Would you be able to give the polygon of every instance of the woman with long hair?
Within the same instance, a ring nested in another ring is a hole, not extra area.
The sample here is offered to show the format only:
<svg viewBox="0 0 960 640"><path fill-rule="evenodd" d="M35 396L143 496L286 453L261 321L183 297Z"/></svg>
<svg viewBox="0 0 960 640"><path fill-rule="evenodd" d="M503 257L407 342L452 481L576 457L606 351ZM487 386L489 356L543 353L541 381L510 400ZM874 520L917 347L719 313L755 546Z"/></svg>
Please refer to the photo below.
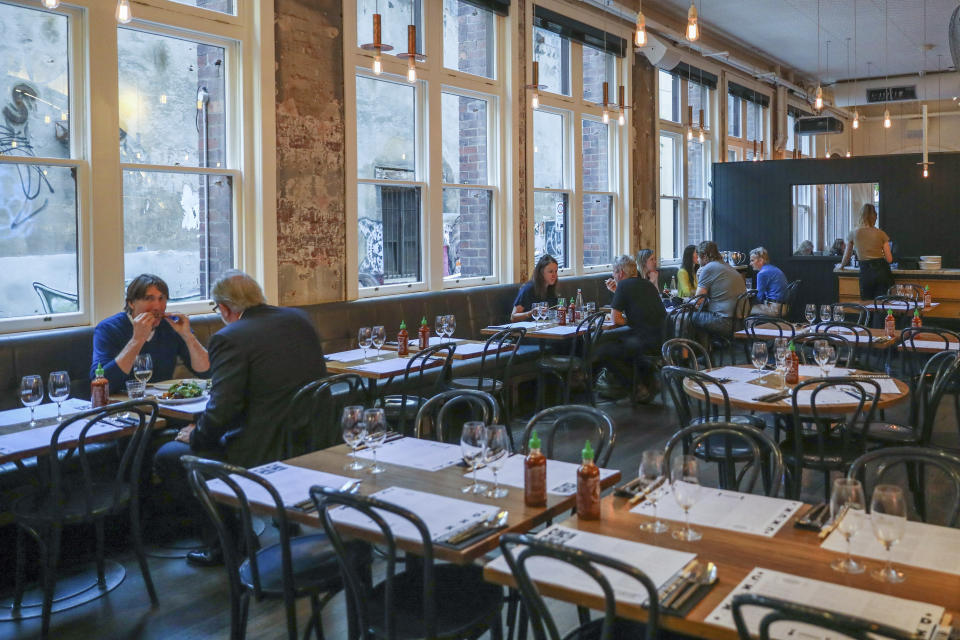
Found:
<svg viewBox="0 0 960 640"><path fill-rule="evenodd" d="M859 226L850 232L840 267L844 267L850 262L853 251L857 252L860 268L859 282L861 299L872 300L877 296L886 294L890 286L895 283L889 264L893 260L889 237L885 232L876 227L877 215L875 207L869 203L865 203L860 210Z"/></svg>
<svg viewBox="0 0 960 640"><path fill-rule="evenodd" d="M681 266L677 273L678 287L678 295L683 298L690 297L696 291L697 285L697 277L696 273L699 266L698 261L698 256L695 245L691 244L686 246L683 253Z"/></svg>
<svg viewBox="0 0 960 640"><path fill-rule="evenodd" d="M521 287L515 300L513 310L511 314L511 321L527 320L531 318L534 303L545 302L551 307L556 307L558 300L556 293L556 285L558 281L558 263L550 254L543 254L537 262L530 279Z"/></svg>
<svg viewBox="0 0 960 640"><path fill-rule="evenodd" d="M636 260L638 270L641 278L648 280L653 283L655 287L659 290L658 279L659 273L657 267L657 263L656 256L653 250L649 249L645 249L638 252Z"/></svg>

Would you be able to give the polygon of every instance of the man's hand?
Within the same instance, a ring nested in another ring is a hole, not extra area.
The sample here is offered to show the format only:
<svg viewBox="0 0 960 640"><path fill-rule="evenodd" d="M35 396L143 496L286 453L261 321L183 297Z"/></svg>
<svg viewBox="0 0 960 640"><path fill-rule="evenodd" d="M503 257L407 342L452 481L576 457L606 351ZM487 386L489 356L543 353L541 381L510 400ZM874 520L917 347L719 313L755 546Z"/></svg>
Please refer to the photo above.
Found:
<svg viewBox="0 0 960 640"><path fill-rule="evenodd" d="M605 280L605 285L608 290L612 292L615 292L617 288L617 281L613 278L609 278Z"/></svg>
<svg viewBox="0 0 960 640"><path fill-rule="evenodd" d="M165 314L164 318L169 325L179 334L182 336L187 336L190 332L190 322L188 318L185 314Z"/></svg>
<svg viewBox="0 0 960 640"><path fill-rule="evenodd" d="M181 443L190 444L190 438L193 431L196 427L195 423L190 423L180 429L175 439L176 441Z"/></svg>
<svg viewBox="0 0 960 640"><path fill-rule="evenodd" d="M141 344L146 342L149 338L151 333L159 323L159 318L150 312L143 312L132 319L133 329L133 340Z"/></svg>

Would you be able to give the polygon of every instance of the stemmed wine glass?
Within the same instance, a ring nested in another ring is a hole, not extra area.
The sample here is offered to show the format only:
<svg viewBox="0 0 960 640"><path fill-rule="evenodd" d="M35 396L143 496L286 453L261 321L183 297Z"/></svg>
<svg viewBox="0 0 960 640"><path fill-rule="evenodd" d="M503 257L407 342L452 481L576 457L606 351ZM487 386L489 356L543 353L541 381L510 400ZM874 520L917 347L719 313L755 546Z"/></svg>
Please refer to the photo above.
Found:
<svg viewBox="0 0 960 640"><path fill-rule="evenodd" d="M22 378L19 390L20 399L24 406L30 408L30 427L36 426L37 422L35 418L35 406L41 403L43 396L43 388L42 381L39 375L27 375Z"/></svg>
<svg viewBox="0 0 960 640"><path fill-rule="evenodd" d="M663 455L661 450L643 450L639 471L640 476L644 481L644 486L648 486L662 478ZM657 502L660 488L649 491L644 499L653 506L653 521L644 523L639 527L643 530L657 534L665 532L670 528L657 518Z"/></svg>
<svg viewBox="0 0 960 640"><path fill-rule="evenodd" d="M448 338L448 342L451 341L455 331L456 325L455 315L451 314L446 316L445 327L445 331Z"/></svg>
<svg viewBox="0 0 960 640"><path fill-rule="evenodd" d="M361 406L346 406L343 410L341 420L341 428L344 441L351 449L351 462L343 468L347 470L357 471L365 468L365 465L356 458L356 450L363 444L366 434L366 425L364 417L364 408Z"/></svg>
<svg viewBox="0 0 960 640"><path fill-rule="evenodd" d="M833 312L831 305L825 304L820 306L820 318L823 323L828 323L832 320Z"/></svg>
<svg viewBox="0 0 960 640"><path fill-rule="evenodd" d="M486 428L486 444L483 456L483 460L492 471L494 476L494 487L488 490L485 495L490 498L501 498L508 495L508 490L499 486L498 474L510 453L510 440L505 425L494 424Z"/></svg>
<svg viewBox="0 0 960 640"><path fill-rule="evenodd" d="M372 343L377 349L377 358L380 358L382 346L385 344L386 338L385 326L375 326L371 328L372 339Z"/></svg>
<svg viewBox="0 0 960 640"><path fill-rule="evenodd" d="M789 351L789 339L784 337L779 337L774 340L775 356L778 370L781 374L780 385L781 387L785 386L786 362L786 358Z"/></svg>
<svg viewBox="0 0 960 640"><path fill-rule="evenodd" d="M483 493L488 489L487 485L478 482L476 478L476 472L483 456L486 440L486 429L483 421L469 421L463 424L460 443L462 456L465 464L473 471L473 483L462 488L462 492L478 494Z"/></svg>
<svg viewBox="0 0 960 640"><path fill-rule="evenodd" d="M367 362L367 356L366 351L371 346L372 340L372 332L370 327L360 327L358 330L358 346L363 350L363 362Z"/></svg>
<svg viewBox="0 0 960 640"><path fill-rule="evenodd" d="M446 326L447 316L443 315L438 315L435 319L435 330L438 337L441 343L446 331Z"/></svg>
<svg viewBox="0 0 960 640"><path fill-rule="evenodd" d="M151 354L140 354L136 356L132 370L134 377L138 380L146 384L151 378L153 371L153 364Z"/></svg>
<svg viewBox="0 0 960 640"><path fill-rule="evenodd" d="M70 392L70 380L68 372L64 371L57 371L49 374L48 383L48 394L51 400L57 403L57 423L63 420L62 415L61 406L64 401L69 398Z"/></svg>
<svg viewBox="0 0 960 640"><path fill-rule="evenodd" d="M833 322L845 322L845 316L844 309L839 305L834 307L833 312Z"/></svg>
<svg viewBox="0 0 960 640"><path fill-rule="evenodd" d="M373 455L373 465L368 468L369 473L374 474L379 474L386 471L385 467L378 464L376 453L377 449L384 441L386 437L386 421L383 408L375 408L371 409L366 409L363 413L363 420L365 424L366 431L364 437L364 441L371 450Z"/></svg>
<svg viewBox="0 0 960 640"><path fill-rule="evenodd" d="M763 341L755 341L751 348L751 359L753 364L757 370L756 373L762 373L764 368L767 364L768 358L767 344Z"/></svg>
<svg viewBox="0 0 960 640"><path fill-rule="evenodd" d="M861 519L847 512L852 511L864 512L864 498L862 485L859 480L846 478L836 478L833 483L830 505L831 516L836 525L836 530L845 538L847 545L847 553L846 558L838 558L831 563L831 567L836 571L845 573L858 574L864 572L864 565L852 558L850 550L850 540L856 532Z"/></svg>
<svg viewBox="0 0 960 640"><path fill-rule="evenodd" d="M810 303L805 305L804 316L808 323L808 324L812 324L816 321L817 309L816 304Z"/></svg>
<svg viewBox="0 0 960 640"><path fill-rule="evenodd" d="M820 373L821 377L826 377L825 367L827 356L828 355L826 350L829 344L826 340L815 340L813 344L813 352L814 358L820 369Z"/></svg>
<svg viewBox="0 0 960 640"><path fill-rule="evenodd" d="M871 572L871 577L883 582L897 583L905 581L904 574L893 567L891 549L894 544L902 539L905 531L906 519L906 508L902 488L892 485L877 485L874 489L871 502L871 523L876 537L885 548L887 552L887 560L886 565Z"/></svg>
<svg viewBox="0 0 960 640"><path fill-rule="evenodd" d="M703 537L699 532L691 528L689 524L689 510L698 501L700 489L698 460L693 456L684 455L678 465L671 467L670 477L672 492L677 503L684 512L685 522L683 529L673 531L672 536L676 539L690 542L699 540Z"/></svg>

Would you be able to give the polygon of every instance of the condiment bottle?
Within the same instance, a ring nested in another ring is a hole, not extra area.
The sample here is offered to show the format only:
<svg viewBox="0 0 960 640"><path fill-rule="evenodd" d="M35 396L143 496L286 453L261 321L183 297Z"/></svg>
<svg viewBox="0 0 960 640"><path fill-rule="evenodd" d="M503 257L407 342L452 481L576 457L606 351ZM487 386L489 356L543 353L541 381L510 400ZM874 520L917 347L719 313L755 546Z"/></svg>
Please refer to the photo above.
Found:
<svg viewBox="0 0 960 640"><path fill-rule="evenodd" d="M888 309L887 315L885 319L885 333L888 338L894 338L896 333L896 322L892 310Z"/></svg>
<svg viewBox="0 0 960 640"><path fill-rule="evenodd" d="M407 329L404 321L401 321L400 329L397 336L398 349L397 350L398 357L405 357L409 355L409 342L408 344L409 337Z"/></svg>
<svg viewBox="0 0 960 640"><path fill-rule="evenodd" d="M914 315L911 321L911 325L914 327L922 327L922 322L921 317L918 310L914 310Z"/></svg>
<svg viewBox="0 0 960 640"><path fill-rule="evenodd" d="M419 337L419 349L423 350L429 347L430 331L425 317L423 317L418 331Z"/></svg>
<svg viewBox="0 0 960 640"><path fill-rule="evenodd" d="M576 510L579 518L585 520L600 520L600 476L599 469L594 462L594 453L590 442L586 441L585 447L582 451L582 465L578 468L577 477Z"/></svg>
<svg viewBox="0 0 960 640"><path fill-rule="evenodd" d="M569 306L567 310L568 315L567 318L568 323L572 324L576 323L576 311L575 304L573 299L571 299Z"/></svg>
<svg viewBox="0 0 960 640"><path fill-rule="evenodd" d="M792 340L789 344L789 349L785 361L786 374L785 372L785 384L797 384L799 381L799 358L796 352L796 348Z"/></svg>
<svg viewBox="0 0 960 640"><path fill-rule="evenodd" d="M105 406L109 404L109 381L105 378L102 366L99 362L95 371L96 378L91 381L91 394L90 392L91 407L94 408Z"/></svg>
<svg viewBox="0 0 960 640"><path fill-rule="evenodd" d="M529 452L525 459L524 468L524 501L527 506L536 507L546 506L546 479L547 459L541 452L541 442L536 431L533 431L529 443Z"/></svg>
<svg viewBox="0 0 960 640"><path fill-rule="evenodd" d="M576 317L576 321L579 321L583 319L583 298L581 289L577 289L575 301Z"/></svg>
<svg viewBox="0 0 960 640"><path fill-rule="evenodd" d="M932 297L929 290L929 285L924 287L924 294L923 299L924 307L927 308L931 306L932 302Z"/></svg>
<svg viewBox="0 0 960 640"><path fill-rule="evenodd" d="M557 321L560 326L566 326L566 315L565 298L559 298L558 302Z"/></svg>

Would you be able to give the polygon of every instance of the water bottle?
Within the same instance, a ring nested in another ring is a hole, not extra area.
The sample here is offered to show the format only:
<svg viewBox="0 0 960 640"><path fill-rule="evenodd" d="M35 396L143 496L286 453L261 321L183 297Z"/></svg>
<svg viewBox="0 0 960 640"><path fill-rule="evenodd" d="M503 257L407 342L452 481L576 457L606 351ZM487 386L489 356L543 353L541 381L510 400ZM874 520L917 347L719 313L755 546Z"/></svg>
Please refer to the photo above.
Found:
<svg viewBox="0 0 960 640"><path fill-rule="evenodd" d="M677 288L678 290L676 276L671 277L671 278L669 287L671 295L677 295Z"/></svg>

